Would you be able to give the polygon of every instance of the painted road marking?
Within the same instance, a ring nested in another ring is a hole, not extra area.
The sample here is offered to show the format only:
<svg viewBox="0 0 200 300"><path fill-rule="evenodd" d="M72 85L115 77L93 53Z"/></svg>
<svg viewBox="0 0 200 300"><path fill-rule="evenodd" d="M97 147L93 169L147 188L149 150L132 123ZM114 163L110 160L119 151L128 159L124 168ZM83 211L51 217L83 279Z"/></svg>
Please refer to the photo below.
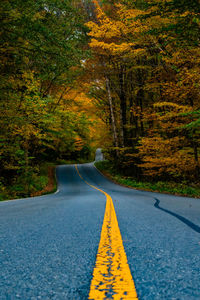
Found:
<svg viewBox="0 0 200 300"><path fill-rule="evenodd" d="M112 199L107 193L97 187L90 184L86 181L84 179L80 173L76 164L75 167L77 172L82 180L91 187L103 193L106 197L106 206L103 224L102 228L100 241L98 250L95 267L93 273L93 277L91 283L89 295L89 299L112 299L116 300L125 299L138 299L133 279L131 274L126 255L124 248L120 231L114 207Z"/></svg>

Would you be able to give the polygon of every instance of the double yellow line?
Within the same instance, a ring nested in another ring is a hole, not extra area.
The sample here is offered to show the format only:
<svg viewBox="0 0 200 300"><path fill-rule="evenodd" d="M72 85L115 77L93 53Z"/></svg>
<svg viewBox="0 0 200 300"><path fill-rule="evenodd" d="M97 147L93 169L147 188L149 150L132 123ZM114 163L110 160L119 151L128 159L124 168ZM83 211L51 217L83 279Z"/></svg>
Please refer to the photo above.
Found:
<svg viewBox="0 0 200 300"><path fill-rule="evenodd" d="M112 199L107 193L100 189L90 184L83 178L78 169L77 165L74 165L80 177L86 184L102 193L106 196L106 206L104 218L99 246L94 270L93 271L93 277L91 283L89 295L89 299L112 299L116 300L125 299L138 299L133 279L131 274L126 255L124 248L120 231L114 207Z"/></svg>

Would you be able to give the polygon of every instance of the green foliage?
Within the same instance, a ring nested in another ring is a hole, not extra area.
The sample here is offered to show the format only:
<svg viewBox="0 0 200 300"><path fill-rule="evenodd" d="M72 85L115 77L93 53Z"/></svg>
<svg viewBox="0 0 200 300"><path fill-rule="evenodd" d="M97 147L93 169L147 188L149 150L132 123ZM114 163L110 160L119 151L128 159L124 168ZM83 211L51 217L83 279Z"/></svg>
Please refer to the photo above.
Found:
<svg viewBox="0 0 200 300"><path fill-rule="evenodd" d="M0 137L0 162L2 189L5 195L7 190L8 197L23 197L29 195L35 190L41 189L46 185L47 176L39 175L38 171L42 162L49 160L55 161L59 158L64 158L76 157L79 152L76 147L77 139L83 139L85 147L81 154L88 156L90 151L89 136L87 128L91 123L85 113L79 114L71 110L72 100L64 103L63 98L73 86L75 81L83 72L82 60L88 58L88 51L84 49L87 41L83 15L74 1L66 0L62 1L52 0L30 1L14 0L2 1L0 10L1 26L0 36L1 40L0 55L1 70L0 81L0 110L1 114L0 123L1 130Z"/></svg>
<svg viewBox="0 0 200 300"><path fill-rule="evenodd" d="M184 128L190 131L195 131L196 129L200 129L200 110L196 110L198 111L187 112L189 113L179 114L183 117L189 117L190 122L187 124L181 127Z"/></svg>

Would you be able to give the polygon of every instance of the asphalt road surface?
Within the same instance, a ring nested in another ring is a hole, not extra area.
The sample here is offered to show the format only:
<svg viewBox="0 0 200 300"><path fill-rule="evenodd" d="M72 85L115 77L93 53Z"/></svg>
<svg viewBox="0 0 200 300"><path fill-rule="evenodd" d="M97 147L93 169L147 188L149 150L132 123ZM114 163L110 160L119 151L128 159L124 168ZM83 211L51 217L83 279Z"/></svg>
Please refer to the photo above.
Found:
<svg viewBox="0 0 200 300"><path fill-rule="evenodd" d="M0 300L27 299L88 299L92 277L99 245L106 203L106 198L101 189L111 197L114 205L129 266L139 299L157 300L166 299L192 300L200 299L200 199L186 198L134 190L117 185L108 180L98 172L92 163L75 166L70 164L57 167L58 190L55 194L26 199L0 202ZM116 293L104 298L109 299L118 299Z"/></svg>

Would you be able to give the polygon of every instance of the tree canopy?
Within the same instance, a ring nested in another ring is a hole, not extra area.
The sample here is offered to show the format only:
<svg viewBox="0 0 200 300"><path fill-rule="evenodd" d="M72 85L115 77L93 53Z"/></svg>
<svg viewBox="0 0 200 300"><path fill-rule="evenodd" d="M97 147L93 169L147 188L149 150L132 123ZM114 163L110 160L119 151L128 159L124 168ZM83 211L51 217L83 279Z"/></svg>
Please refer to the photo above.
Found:
<svg viewBox="0 0 200 300"><path fill-rule="evenodd" d="M108 158L126 174L151 180L172 179L180 181L197 182L199 177L200 109L199 105L200 63L199 39L200 35L200 4L198 0L193 1L185 0L133 0L75 1L42 0L38 1L4 0L0 9L1 27L0 34L1 38L0 55L1 68L0 83L1 103L0 163L1 171L0 179L2 189L22 181L25 188L25 195L30 194L31 182L34 176L39 173L39 167L42 161L55 161L59 159L75 159L82 157L89 159L94 148L103 145ZM21 196L16 190L13 195Z"/></svg>
<svg viewBox="0 0 200 300"><path fill-rule="evenodd" d="M199 175L199 84L200 80L199 73L199 65L200 7L199 1L190 2L186 0L182 1L139 0L131 1L108 1L96 2L96 20L86 23L89 29L90 45L97 62L94 68L100 68L101 73L97 72L97 78L102 82L101 87L105 92L104 102L107 103L108 114L110 114L110 129L113 134L113 141L108 149L112 159L114 150L116 156L114 162L124 169L125 173L137 176L147 176L154 180L160 178L166 179L171 177L177 180L197 180ZM96 93L100 90L97 86Z"/></svg>

